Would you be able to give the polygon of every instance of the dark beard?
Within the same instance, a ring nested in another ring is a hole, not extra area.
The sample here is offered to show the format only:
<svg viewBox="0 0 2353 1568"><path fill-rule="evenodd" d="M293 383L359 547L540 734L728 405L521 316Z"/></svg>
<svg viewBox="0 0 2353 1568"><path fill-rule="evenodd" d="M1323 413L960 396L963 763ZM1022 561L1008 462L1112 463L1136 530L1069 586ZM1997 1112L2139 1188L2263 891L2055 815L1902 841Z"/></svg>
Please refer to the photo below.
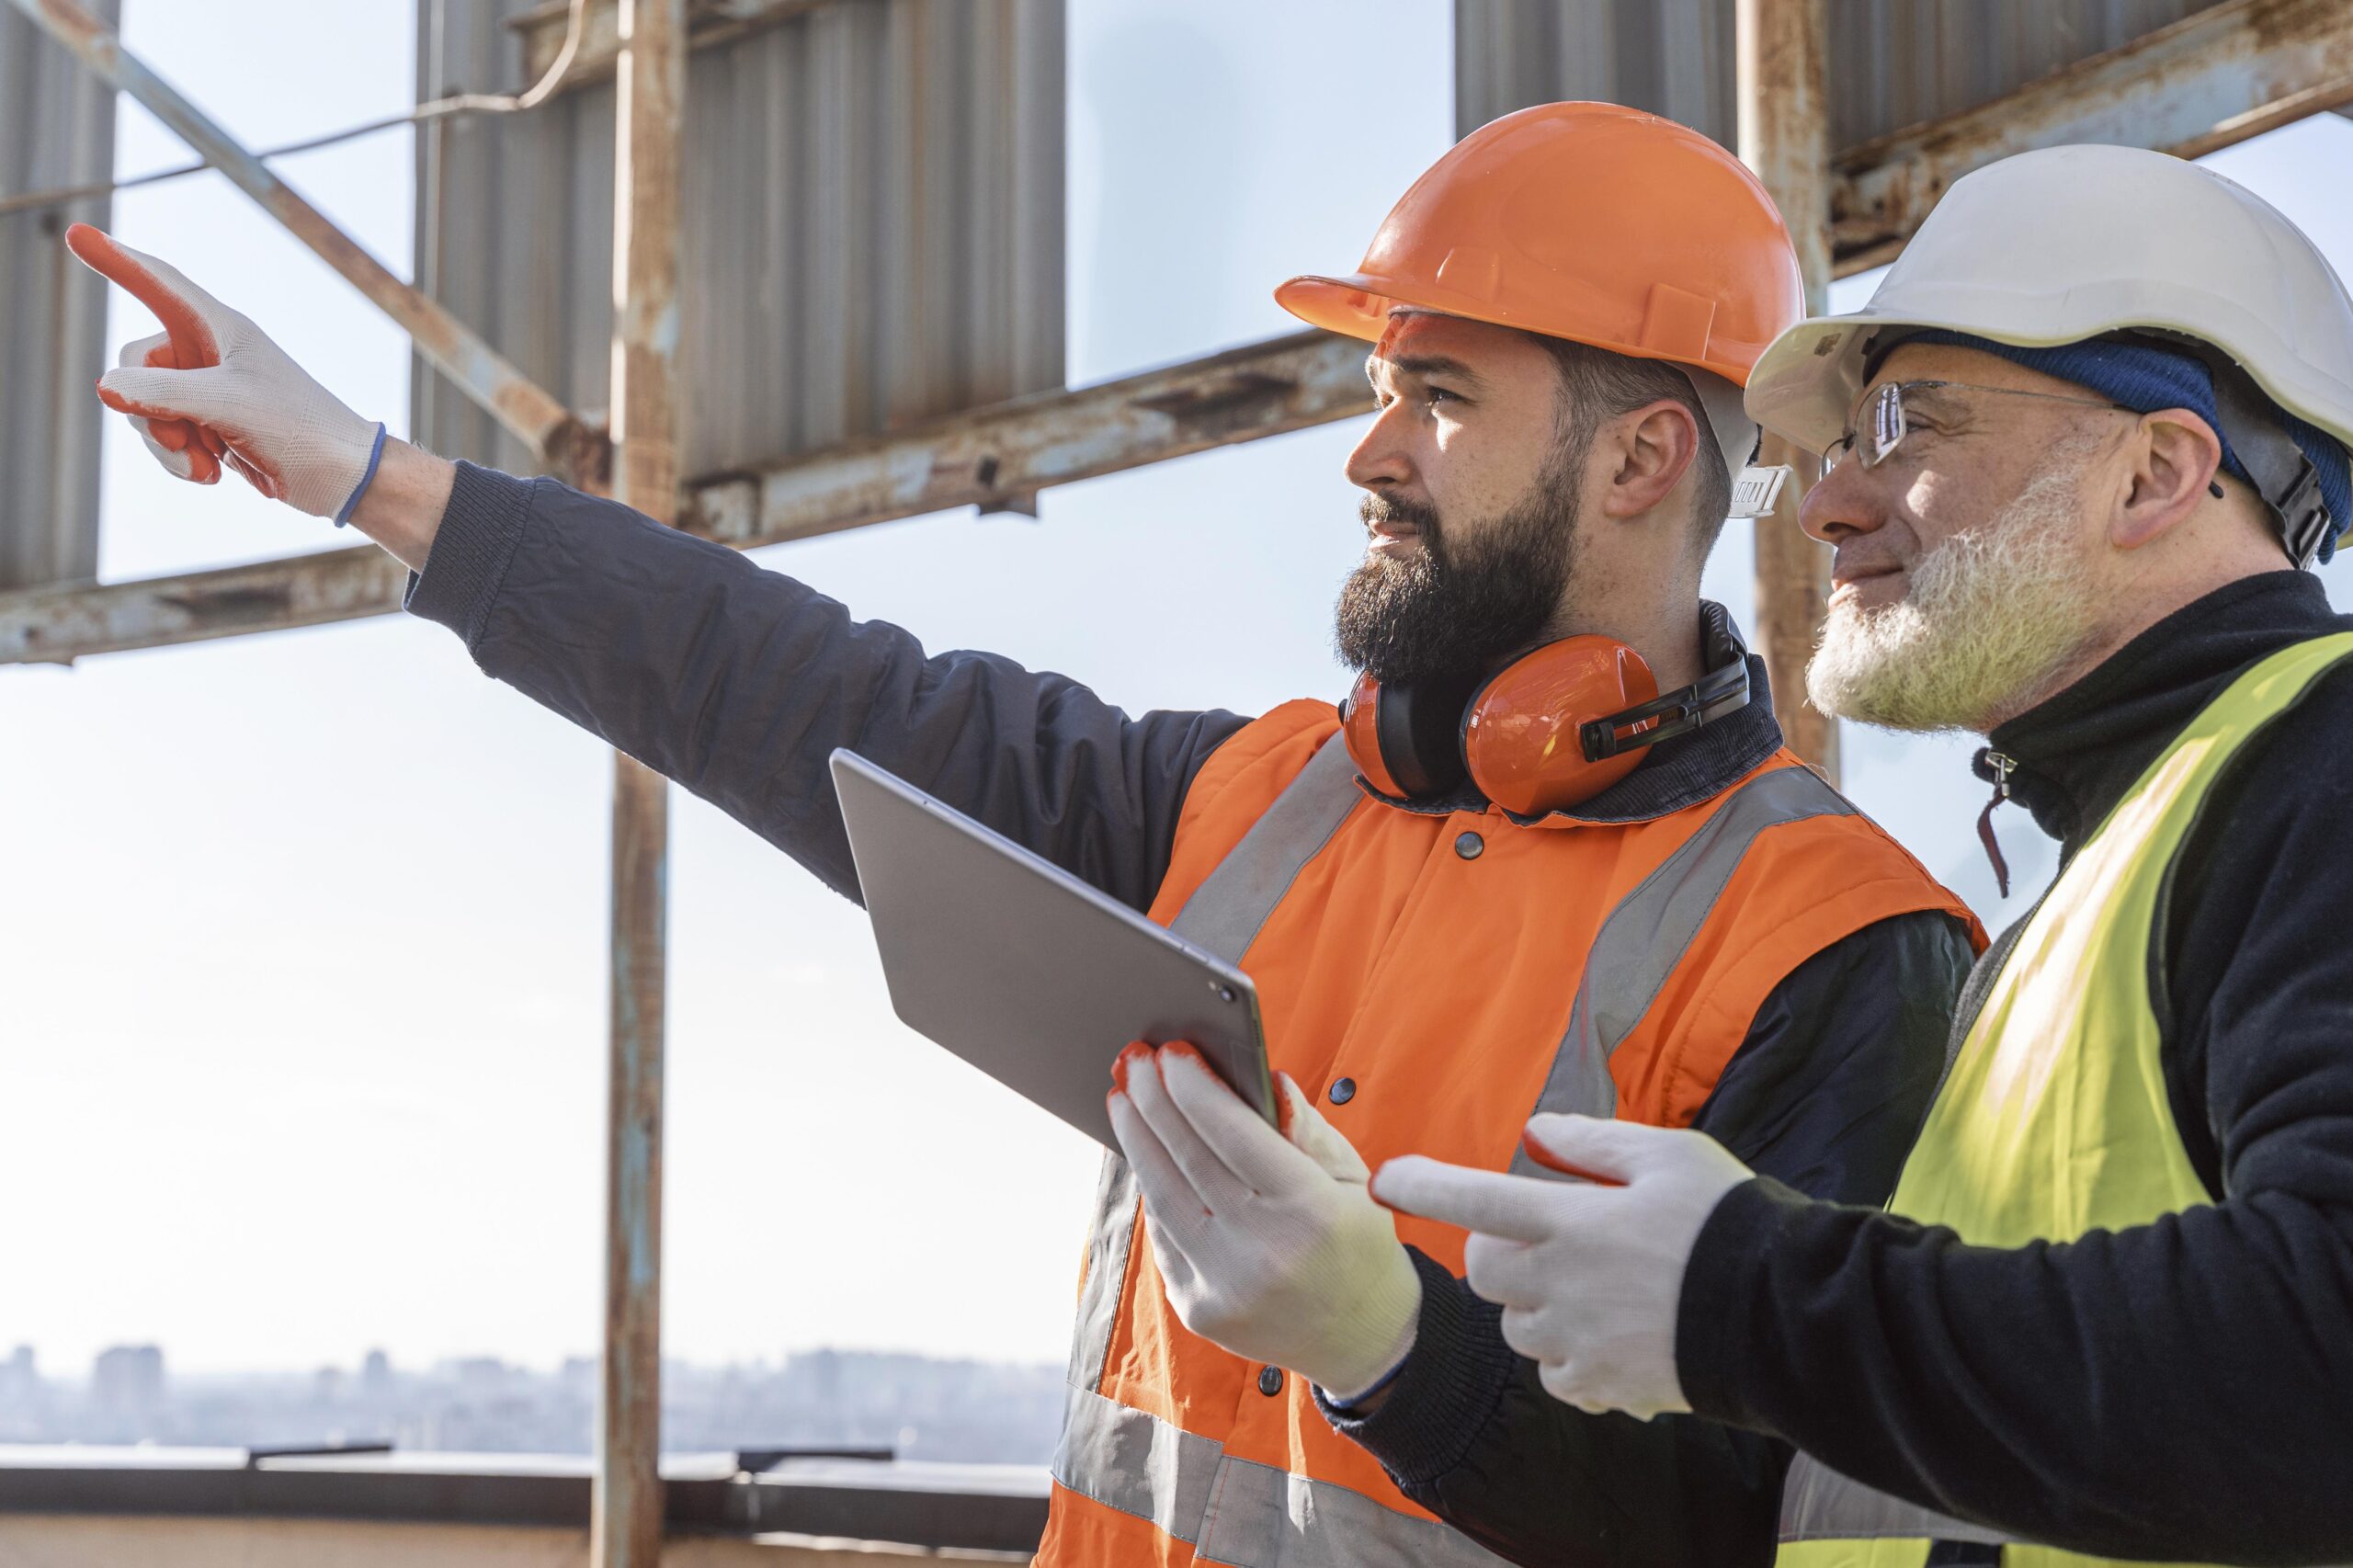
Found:
<svg viewBox="0 0 2353 1568"><path fill-rule="evenodd" d="M1558 610L1574 565L1576 509L1571 463L1549 465L1530 492L1470 542L1449 539L1432 506L1382 495L1367 495L1359 509L1366 525L1388 519L1415 526L1423 549L1403 560L1369 556L1342 587L1336 612L1336 649L1343 664L1388 684L1414 685L1483 671L1539 641Z"/></svg>

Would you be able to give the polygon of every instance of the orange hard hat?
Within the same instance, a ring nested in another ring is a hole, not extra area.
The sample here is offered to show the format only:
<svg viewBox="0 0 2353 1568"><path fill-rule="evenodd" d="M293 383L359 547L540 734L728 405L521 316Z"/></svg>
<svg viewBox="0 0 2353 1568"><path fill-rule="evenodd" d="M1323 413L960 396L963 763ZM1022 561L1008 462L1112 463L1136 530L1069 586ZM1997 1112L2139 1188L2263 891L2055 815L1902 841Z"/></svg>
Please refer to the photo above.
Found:
<svg viewBox="0 0 2353 1568"><path fill-rule="evenodd" d="M1786 228L1765 188L1733 155L1698 131L1653 115L1606 102L1563 102L1534 107L1499 118L1461 141L1416 181L1386 218L1354 275L1294 277L1275 290L1277 302L1311 324L1378 342L1392 306L1406 305L1580 342L1617 353L1698 367L1743 386L1764 348L1804 313L1801 270Z"/></svg>

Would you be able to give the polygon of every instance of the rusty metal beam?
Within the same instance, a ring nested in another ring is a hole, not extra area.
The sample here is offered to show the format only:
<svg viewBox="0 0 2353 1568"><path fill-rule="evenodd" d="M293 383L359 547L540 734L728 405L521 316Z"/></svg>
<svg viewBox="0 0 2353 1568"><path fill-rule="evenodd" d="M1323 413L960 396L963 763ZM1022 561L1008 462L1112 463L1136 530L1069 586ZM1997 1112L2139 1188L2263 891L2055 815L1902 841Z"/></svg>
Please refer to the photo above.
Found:
<svg viewBox="0 0 2353 1568"><path fill-rule="evenodd" d="M1825 0L1738 0L1735 16L1737 140L1741 156L1767 187L1787 221L1800 262L1809 315L1825 311L1830 256L1827 107L1824 93L1827 40ZM1791 748L1835 783L1838 771L1837 725L1806 700L1803 673L1819 634L1828 589L1829 552L1798 528L1797 512L1803 492L1815 479L1815 457L1768 433L1764 437L1761 461L1792 466L1798 482L1785 486L1774 513L1756 522L1756 640L1768 668L1777 718Z"/></svg>
<svg viewBox="0 0 2353 1568"><path fill-rule="evenodd" d="M2109 51L2089 57L1989 104L1859 144L1836 153L1831 208L1836 267L1841 276L1891 260L1950 184L1976 167L2022 151L2073 142L2121 143L2198 157L2309 115L2353 103L2353 6L2343 0L2228 0Z"/></svg>
<svg viewBox="0 0 2353 1568"><path fill-rule="evenodd" d="M827 8L841 0L690 0L688 12L689 47L698 50L733 40L756 29ZM620 53L620 0L590 0L585 18L585 28L559 91L566 91L612 77ZM523 80L533 83L543 77L558 57L569 28L571 0L551 0L508 21L506 25L519 33L523 48Z"/></svg>
<svg viewBox="0 0 2353 1568"><path fill-rule="evenodd" d="M1364 371L1366 347L1355 340L1307 332L1080 391L1048 392L934 423L921 431L826 449L750 475L715 478L693 486L682 524L688 530L744 549L968 505L992 511L1042 489L1368 412L1373 406Z"/></svg>
<svg viewBox="0 0 2353 1568"><path fill-rule="evenodd" d="M894 436L815 452L749 474L716 476L687 484L679 504L682 528L744 550L971 505L995 509L1019 494L1363 414L1371 407L1361 342L1307 332L1081 390L1051 392L949 417ZM54 585L0 596L0 664L69 663L78 657L364 618L399 609L405 573L392 557L370 546L173 576L110 584Z"/></svg>
<svg viewBox="0 0 2353 1568"><path fill-rule="evenodd" d="M68 663L81 654L185 644L252 633L330 623L380 614L399 608L407 573L392 556L371 545L165 577L115 584L67 584L0 594L0 664Z"/></svg>
<svg viewBox="0 0 2353 1568"><path fill-rule="evenodd" d="M610 1001L604 1316L597 1466L591 1502L591 1568L660 1568L665 1506L659 1466L661 1419L660 1325L666 945L667 779L617 752L611 837ZM661 523L675 523L679 499L676 363L688 40L687 0L620 0L620 53L617 71L611 374L616 498Z"/></svg>
<svg viewBox="0 0 2353 1568"><path fill-rule="evenodd" d="M123 48L117 33L72 0L8 0L108 85L134 97L407 332L420 353L541 458L561 464L584 434L580 424L560 402L524 375L462 324L393 274L163 79Z"/></svg>

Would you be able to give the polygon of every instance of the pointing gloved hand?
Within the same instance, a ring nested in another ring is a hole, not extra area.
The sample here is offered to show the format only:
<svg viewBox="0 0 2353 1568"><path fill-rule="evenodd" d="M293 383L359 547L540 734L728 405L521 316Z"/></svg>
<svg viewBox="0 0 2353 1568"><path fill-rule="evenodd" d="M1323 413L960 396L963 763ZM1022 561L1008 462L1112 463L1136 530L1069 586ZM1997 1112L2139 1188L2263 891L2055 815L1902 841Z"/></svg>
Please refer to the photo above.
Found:
<svg viewBox="0 0 2353 1568"><path fill-rule="evenodd" d="M1387 1161L1371 1185L1377 1199L1397 1210L1471 1230L1466 1255L1467 1279L1475 1292L1503 1307L1501 1329L1510 1346L1539 1363L1543 1387L1566 1403L1588 1411L1618 1410L1641 1417L1688 1410L1676 1363L1676 1319L1686 1267L1701 1229L1722 1198L1753 1173L1706 1134L1590 1117L1541 1114L1529 1120L1523 1145L1538 1163L1588 1180L1570 1183L1459 1167L1417 1155Z"/></svg>
<svg viewBox="0 0 2353 1568"><path fill-rule="evenodd" d="M385 438L384 426L362 419L325 390L247 318L217 301L166 263L120 244L94 226L75 224L67 232L67 244L80 260L133 294L157 316L165 332L131 344L98 383L98 396L108 407L130 416L151 451L174 476L203 484L216 483L224 462L266 495L313 515L346 522L373 477Z"/></svg>
<svg viewBox="0 0 2353 1568"><path fill-rule="evenodd" d="M1186 1327L1242 1358L1290 1369L1344 1403L1369 1392L1404 1360L1418 1329L1420 1278L1387 1213L1367 1193L1367 1165L1285 1074L1276 1078L1285 1131L1272 1129L1225 1085L1192 1046L1174 1043L1158 1049L1133 1044L1120 1057L1108 1106L1115 1131L1142 1190L1147 1232L1169 1299Z"/></svg>

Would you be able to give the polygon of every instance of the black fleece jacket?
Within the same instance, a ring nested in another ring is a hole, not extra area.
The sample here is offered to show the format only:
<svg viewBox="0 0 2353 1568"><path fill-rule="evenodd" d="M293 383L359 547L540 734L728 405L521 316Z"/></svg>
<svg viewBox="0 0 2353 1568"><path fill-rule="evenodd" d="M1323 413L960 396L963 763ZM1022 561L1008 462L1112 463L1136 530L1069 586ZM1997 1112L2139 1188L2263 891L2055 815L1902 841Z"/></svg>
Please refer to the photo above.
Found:
<svg viewBox="0 0 2353 1568"><path fill-rule="evenodd" d="M1700 1234L1680 1296L1677 1356L1682 1385L1699 1414L1787 1439L1847 1475L1920 1505L2056 1546L2105 1556L2257 1564L2353 1562L2353 671L2339 667L2240 754L2183 848L2150 955L2150 982L2174 1117L2215 1203L2139 1227L2011 1251L1963 1246L1949 1231L1807 1199L1768 1178L1729 1193ZM2137 777L2197 712L2250 664L2292 642L2347 630L2313 578L2284 571L2233 584L2161 622L2059 696L1995 733L1992 750L2017 761L2011 790L2071 858ZM1965 1032L2016 926L1973 973L1955 1032Z"/></svg>

